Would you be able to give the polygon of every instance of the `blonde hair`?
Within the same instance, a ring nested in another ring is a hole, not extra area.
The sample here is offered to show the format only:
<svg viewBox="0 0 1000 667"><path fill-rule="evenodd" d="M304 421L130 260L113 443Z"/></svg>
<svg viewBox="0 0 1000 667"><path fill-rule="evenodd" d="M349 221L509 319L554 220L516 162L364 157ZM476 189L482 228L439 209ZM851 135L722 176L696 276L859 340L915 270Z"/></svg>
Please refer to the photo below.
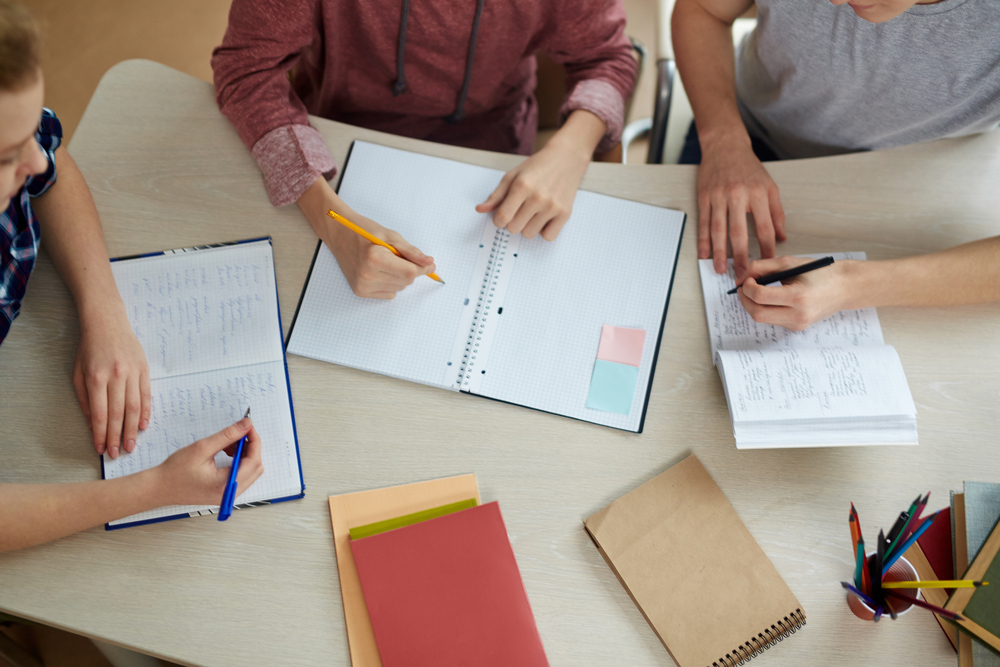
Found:
<svg viewBox="0 0 1000 667"><path fill-rule="evenodd" d="M38 25L29 12L21 6L4 0L0 0L0 91L17 91L37 80L40 64L41 39Z"/></svg>

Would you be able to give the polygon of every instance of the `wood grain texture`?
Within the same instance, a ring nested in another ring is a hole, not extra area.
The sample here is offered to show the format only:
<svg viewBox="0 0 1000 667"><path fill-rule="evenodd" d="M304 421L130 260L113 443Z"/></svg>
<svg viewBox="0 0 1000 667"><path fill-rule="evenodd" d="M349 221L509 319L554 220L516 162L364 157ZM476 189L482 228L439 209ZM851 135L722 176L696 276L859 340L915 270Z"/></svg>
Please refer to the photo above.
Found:
<svg viewBox="0 0 1000 667"><path fill-rule="evenodd" d="M839 582L853 571L847 516L849 500L856 503L867 535L875 535L917 492L932 491L932 510L966 479L1000 480L995 434L999 431L1000 306L996 304L947 309L879 309L886 341L898 349L918 408L919 447L736 451L722 386L711 360L696 263L696 219L689 217L643 434L636 435L293 356L288 361L307 494L304 500L241 512L225 525L205 516L107 533L101 528L0 557L0 609L191 665L348 665L349 659L327 496L475 471L483 501L499 500L548 656L553 665L670 665L670 659L583 530L582 519L686 456L695 452L807 611L808 627L757 659L753 665L953 665L954 653L930 614L911 613L896 623L862 623L849 612ZM210 85L149 61L128 61L109 70L69 146L95 194L112 256L271 234L284 324L287 333L317 239L294 205L276 210L268 204L259 172L231 126L217 111ZM781 191L788 219L787 253L864 249L872 259L928 251L1000 232L1000 133L888 151L768 165ZM69 380L79 330L72 301L45 257L35 271L23 311L0 353L0 483L98 479L99 466ZM588 189L695 213L694 167L592 164L582 185ZM313 119L340 162L355 138L506 170L522 158L425 143Z"/></svg>

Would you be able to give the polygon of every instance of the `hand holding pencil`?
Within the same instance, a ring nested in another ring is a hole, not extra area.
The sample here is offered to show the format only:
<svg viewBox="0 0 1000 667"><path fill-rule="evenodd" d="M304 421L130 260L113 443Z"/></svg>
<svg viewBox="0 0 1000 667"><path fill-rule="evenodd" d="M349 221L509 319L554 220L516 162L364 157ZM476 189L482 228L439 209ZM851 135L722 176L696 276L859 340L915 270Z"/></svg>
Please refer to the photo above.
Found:
<svg viewBox="0 0 1000 667"><path fill-rule="evenodd" d="M365 298L391 299L421 276L432 274L436 269L434 260L409 243L398 233L352 211L337 200L333 200L321 209L326 223L322 225L313 224L322 239L333 253L352 290L357 296ZM340 203L343 214L330 209L329 204Z"/></svg>

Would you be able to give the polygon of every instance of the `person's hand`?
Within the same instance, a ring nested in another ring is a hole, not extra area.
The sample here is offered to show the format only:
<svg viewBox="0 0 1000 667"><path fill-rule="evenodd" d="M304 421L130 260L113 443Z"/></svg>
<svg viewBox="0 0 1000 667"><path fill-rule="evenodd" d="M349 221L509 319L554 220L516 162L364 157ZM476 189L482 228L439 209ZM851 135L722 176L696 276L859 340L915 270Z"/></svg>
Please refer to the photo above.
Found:
<svg viewBox="0 0 1000 667"><path fill-rule="evenodd" d="M263 472L261 456L261 441L249 418L245 418L215 434L197 441L176 451L155 469L159 478L162 505L220 505L230 472L230 468L216 468L215 457L218 452L225 450L230 456L234 456L239 441L244 435L248 435L237 475L237 496L247 489Z"/></svg>
<svg viewBox="0 0 1000 667"><path fill-rule="evenodd" d="M838 261L829 266L799 275L782 282L763 286L758 284L755 278L792 268L814 260L808 258L785 256L779 258L750 261L747 277L737 291L741 302L754 321L779 326L795 331L802 331L812 324L849 307L848 302L851 296L849 277L853 262L849 260Z"/></svg>
<svg viewBox="0 0 1000 667"><path fill-rule="evenodd" d="M494 212L493 221L497 228L505 228L513 234L519 233L529 239L539 235L550 242L556 238L570 215L577 191L590 159L590 155L558 145L551 142L505 175L498 186L484 202L476 207L477 212Z"/></svg>
<svg viewBox="0 0 1000 667"><path fill-rule="evenodd" d="M342 272L357 296L366 298L393 299L398 292L404 289L420 276L435 272L434 260L406 241L400 234L356 213L345 204L321 175L296 202L318 235L332 251ZM327 215L326 211L331 209L398 250L403 257L396 257L390 250L372 243Z"/></svg>
<svg viewBox="0 0 1000 667"><path fill-rule="evenodd" d="M134 451L138 430L147 429L151 411L151 393L148 367L144 352L132 330L122 308L118 310L111 308L96 319L81 320L81 337L74 365L73 382L80 405L93 435L94 447L98 454L108 453L111 458L117 458L122 447L127 452Z"/></svg>
<svg viewBox="0 0 1000 667"><path fill-rule="evenodd" d="M785 241L785 218L776 184L749 147L735 146L731 143L703 147L702 161L697 171L697 185L699 214L698 231L698 254L701 259L713 258L716 273L724 273L727 269L727 236L731 244L737 283L746 276L749 262L748 249L747 213L752 213L762 258L773 258L775 254L775 241Z"/></svg>

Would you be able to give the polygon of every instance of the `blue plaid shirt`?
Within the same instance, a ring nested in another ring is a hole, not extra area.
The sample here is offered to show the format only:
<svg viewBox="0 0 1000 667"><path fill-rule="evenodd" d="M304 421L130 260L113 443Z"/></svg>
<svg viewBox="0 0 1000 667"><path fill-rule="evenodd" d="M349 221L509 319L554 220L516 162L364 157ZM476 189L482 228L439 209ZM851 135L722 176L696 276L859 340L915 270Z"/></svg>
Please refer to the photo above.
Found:
<svg viewBox="0 0 1000 667"><path fill-rule="evenodd" d="M54 153L61 143L62 129L59 120L51 110L44 107L35 138L48 159L48 166L45 172L28 178L17 196L13 197L7 210L0 214L0 344L4 340L13 321L19 313L21 303L25 296L27 283L34 266L40 243L40 227L31 205L31 198L43 195L56 180L56 170Z"/></svg>

